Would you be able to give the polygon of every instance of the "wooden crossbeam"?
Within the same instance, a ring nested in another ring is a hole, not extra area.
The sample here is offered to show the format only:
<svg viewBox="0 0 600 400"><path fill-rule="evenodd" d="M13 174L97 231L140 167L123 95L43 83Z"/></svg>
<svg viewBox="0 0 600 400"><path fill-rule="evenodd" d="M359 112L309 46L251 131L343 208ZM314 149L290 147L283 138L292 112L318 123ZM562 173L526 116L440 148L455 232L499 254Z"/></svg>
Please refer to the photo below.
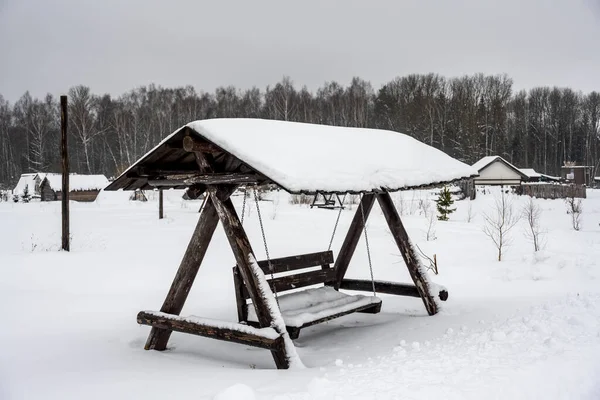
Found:
<svg viewBox="0 0 600 400"><path fill-rule="evenodd" d="M375 289L378 294L380 293L403 296L416 297L420 298L421 296L415 285L385 281L374 281ZM369 280L347 279L343 279L340 285L340 289L356 291L372 292L373 288L372 282ZM444 290L439 292L439 297L442 301L446 301L448 297L448 292Z"/></svg>
<svg viewBox="0 0 600 400"><path fill-rule="evenodd" d="M161 178L149 179L148 184L154 187L168 187L187 186L201 184L207 185L238 184L256 183L258 181L258 177L252 174L230 173L210 173L208 174L197 174L171 175L167 176L166 179Z"/></svg>
<svg viewBox="0 0 600 400"><path fill-rule="evenodd" d="M140 311L137 316L137 323L146 325L165 330L187 333L219 340L227 341L280 352L283 347L283 341L280 335L276 333L274 329L270 328L257 329L246 325L192 317L187 318L163 313Z"/></svg>
<svg viewBox="0 0 600 400"><path fill-rule="evenodd" d="M202 174L193 176L186 179L184 181L187 185L194 184L218 185L223 184L232 184L255 183L257 182L257 176L253 174L231 173L213 173L211 174Z"/></svg>

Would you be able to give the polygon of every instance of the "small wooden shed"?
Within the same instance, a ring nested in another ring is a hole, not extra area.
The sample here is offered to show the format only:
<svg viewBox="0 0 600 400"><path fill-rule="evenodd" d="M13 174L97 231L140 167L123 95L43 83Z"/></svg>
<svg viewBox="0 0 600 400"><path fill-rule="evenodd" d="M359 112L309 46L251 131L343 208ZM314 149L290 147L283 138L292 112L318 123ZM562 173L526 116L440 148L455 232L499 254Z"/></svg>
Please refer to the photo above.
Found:
<svg viewBox="0 0 600 400"><path fill-rule="evenodd" d="M590 186L593 184L594 178L593 174L594 168L593 166L586 166L578 165L574 162L565 162L565 165L561 167L561 176L566 182L575 184L576 185L583 185Z"/></svg>
<svg viewBox="0 0 600 400"><path fill-rule="evenodd" d="M376 292L421 298L428 314L437 314L440 300L446 300L448 293L429 280L426 269L416 253L390 196L392 191L446 184L477 176L476 170L438 150L401 133L373 129L347 128L257 119L212 119L192 122L175 131L113 181L105 190L129 190L159 188L189 188L208 195L194 232L160 311L140 311L137 322L152 326L145 349L165 350L172 331L176 331L244 344L270 350L278 369L302 365L292 341L302 328L355 312L377 313L382 307ZM274 259L257 261L251 244L230 198L238 186L255 186L271 184L295 194L338 193L360 193L361 200L336 258L331 250ZM233 270L239 322L218 321L205 318L179 316L219 221L221 222L237 264ZM412 279L412 284L383 281L346 279L346 272L376 199L377 200ZM301 312L289 313L287 308L301 302L309 304ZM374 295L351 295L340 290L365 291ZM319 288L295 290L315 285Z"/></svg>
<svg viewBox="0 0 600 400"><path fill-rule="evenodd" d="M93 202L96 198L101 190L108 185L109 181L104 175L91 175L69 174L69 200L84 202ZM46 174L40 185L40 193L42 201L56 201L62 199L62 174Z"/></svg>

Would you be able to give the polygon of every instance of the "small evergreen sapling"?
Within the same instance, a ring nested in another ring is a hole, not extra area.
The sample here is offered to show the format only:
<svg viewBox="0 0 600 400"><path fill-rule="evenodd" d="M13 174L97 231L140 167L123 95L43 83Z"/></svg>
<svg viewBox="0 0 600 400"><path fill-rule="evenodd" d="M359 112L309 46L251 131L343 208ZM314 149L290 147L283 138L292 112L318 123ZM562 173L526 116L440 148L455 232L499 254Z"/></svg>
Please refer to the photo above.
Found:
<svg viewBox="0 0 600 400"><path fill-rule="evenodd" d="M438 220L442 221L446 221L450 218L448 216L456 210L456 208L450 208L454 202L452 199L451 194L446 185L440 192L439 197L435 201L437 205L438 215Z"/></svg>
<svg viewBox="0 0 600 400"><path fill-rule="evenodd" d="M26 185L23 191L22 197L22 201L25 203L27 203L30 201L31 197L30 192L29 194L29 189L28 185Z"/></svg>

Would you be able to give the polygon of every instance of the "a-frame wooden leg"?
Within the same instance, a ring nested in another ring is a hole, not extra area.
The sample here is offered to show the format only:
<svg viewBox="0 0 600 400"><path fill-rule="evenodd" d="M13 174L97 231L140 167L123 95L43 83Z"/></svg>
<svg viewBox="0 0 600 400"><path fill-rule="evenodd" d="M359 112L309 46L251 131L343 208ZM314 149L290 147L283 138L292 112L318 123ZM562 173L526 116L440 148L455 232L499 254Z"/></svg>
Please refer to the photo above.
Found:
<svg viewBox="0 0 600 400"><path fill-rule="evenodd" d="M287 345L278 350L271 350L274 360L278 369L286 369L290 367L290 359L292 355L288 353L293 347L278 307L271 307L273 296L264 276L258 266L248 238L230 199L222 201L215 194L215 188L209 188L209 192L232 249L241 275L254 305L259 323L261 327L272 327L283 337Z"/></svg>
<svg viewBox="0 0 600 400"><path fill-rule="evenodd" d="M375 201L375 194L368 193L363 195L361 202L358 206L345 239L335 262L334 267L336 271L336 281L335 288L339 289L341 283L347 271L349 264L354 253L364 228L364 224L367 220ZM363 218L363 211L364 213L364 221Z"/></svg>
<svg viewBox="0 0 600 400"><path fill-rule="evenodd" d="M425 268L416 254L409 238L407 232L395 207L389 193L385 192L377 194L377 198L389 227L409 271L411 277L423 301L429 315L433 315L438 312L438 308L430 289L427 278L425 274Z"/></svg>
<svg viewBox="0 0 600 400"><path fill-rule="evenodd" d="M175 315L179 315L184 305L213 235L219 220L217 212L212 201L208 200L202 212L170 289L160 310L162 312ZM153 327L145 345L145 350L165 350L172 331ZM228 187L218 194L222 198L229 198L235 189L235 187Z"/></svg>

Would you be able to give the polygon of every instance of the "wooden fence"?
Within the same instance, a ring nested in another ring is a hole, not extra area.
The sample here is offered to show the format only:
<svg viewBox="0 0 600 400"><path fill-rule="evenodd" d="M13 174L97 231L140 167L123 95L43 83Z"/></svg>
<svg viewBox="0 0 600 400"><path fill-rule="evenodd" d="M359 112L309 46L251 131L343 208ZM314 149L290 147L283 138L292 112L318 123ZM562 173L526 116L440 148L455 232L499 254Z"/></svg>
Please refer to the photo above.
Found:
<svg viewBox="0 0 600 400"><path fill-rule="evenodd" d="M586 198L586 185L562 184L527 184L525 183L518 187L516 191L518 195L527 195L533 197L545 199L562 199L570 197L579 198Z"/></svg>

